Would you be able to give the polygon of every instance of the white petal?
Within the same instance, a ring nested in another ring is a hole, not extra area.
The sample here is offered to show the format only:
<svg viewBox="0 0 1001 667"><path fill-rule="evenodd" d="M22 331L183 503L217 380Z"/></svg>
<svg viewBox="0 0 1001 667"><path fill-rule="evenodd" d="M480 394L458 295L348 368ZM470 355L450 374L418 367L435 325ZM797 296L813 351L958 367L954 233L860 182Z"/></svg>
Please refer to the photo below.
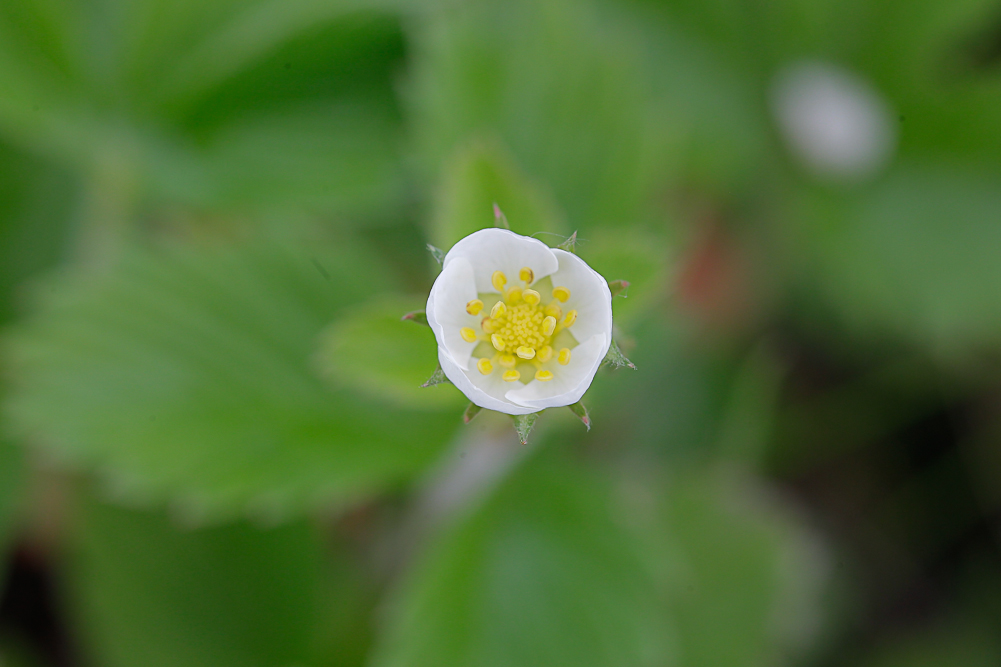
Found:
<svg viewBox="0 0 1001 667"><path fill-rule="evenodd" d="M606 280L575 254L557 249L551 250L559 260L559 270L552 275L553 287L564 286L570 290L570 299L560 306L565 313L573 309L578 311L577 321L569 330L579 342L586 340L598 334L604 334L610 342L612 334L612 317L611 294Z"/></svg>
<svg viewBox="0 0 1001 667"><path fill-rule="evenodd" d="M464 371L452 359L447 350L439 346L439 361L443 371L452 383L472 402L480 407L512 415L521 415L539 411L540 408L527 407L515 404L504 398L504 394L510 385L501 379L501 369L495 369L492 374L484 376L478 370Z"/></svg>
<svg viewBox="0 0 1001 667"><path fill-rule="evenodd" d="M492 285L491 279L494 272L499 270L505 273L509 282L517 281L519 272L522 267L532 268L536 280L554 273L560 267L553 250L536 239L516 234L510 231L496 228L489 228L475 232L456 243L447 254L443 264L446 269L451 262L464 257L471 263L475 275L476 291L482 293L497 292Z"/></svg>
<svg viewBox="0 0 1001 667"><path fill-rule="evenodd" d="M594 376L610 345L611 338L603 334L597 334L573 348L570 362L565 366L552 366L554 377L549 382L532 381L522 388L509 391L505 394L507 399L534 411L546 408L570 405L578 401L589 387Z"/></svg>
<svg viewBox="0 0 1001 667"><path fill-rule="evenodd" d="M467 260L460 258L444 268L436 280L429 295L426 312L427 318L439 345L445 347L456 364L464 369L468 368L470 356L477 343L464 341L459 331L464 327L478 328L478 319L466 313L466 304L477 297L472 265Z"/></svg>

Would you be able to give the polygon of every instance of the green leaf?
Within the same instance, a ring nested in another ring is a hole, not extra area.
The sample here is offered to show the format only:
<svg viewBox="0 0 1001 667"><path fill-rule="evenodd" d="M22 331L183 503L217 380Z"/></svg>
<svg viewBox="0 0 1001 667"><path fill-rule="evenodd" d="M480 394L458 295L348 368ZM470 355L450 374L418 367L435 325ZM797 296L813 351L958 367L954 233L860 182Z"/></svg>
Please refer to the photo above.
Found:
<svg viewBox="0 0 1001 667"><path fill-rule="evenodd" d="M5 405L16 431L70 461L96 468L115 492L139 499L170 497L176 506L193 514L282 514L305 505L351 501L413 475L434 459L450 438L457 419L398 408L392 420L385 419L387 404L367 400L356 388L325 383L314 366L319 335L327 325L386 287L387 270L360 248L343 242L337 252L283 250L279 248L127 254L119 267L99 276L68 275L37 291L37 314L16 329L6 346L15 385ZM396 320L395 324L418 336L428 333Z"/></svg>
<svg viewBox="0 0 1001 667"><path fill-rule="evenodd" d="M1001 231L996 218L1001 206L1001 176L955 168L906 165L868 192L843 200L816 195L798 203L796 230L789 226L790 238L797 242L792 260L801 272L799 279L814 284L851 329L869 336L901 338L944 352L1001 345L1001 267L995 250L1001 246Z"/></svg>
<svg viewBox="0 0 1001 667"><path fill-rule="evenodd" d="M27 470L22 449L0 440L0 558L5 557L6 550L17 516L17 511L20 505L25 484ZM0 589L2 589L2 581L0 581Z"/></svg>
<svg viewBox="0 0 1001 667"><path fill-rule="evenodd" d="M0 182L0 321L7 322L15 313L15 291L23 282L34 274L51 267L62 256L71 228L71 204L78 187L67 173L0 141L0 172L4 175Z"/></svg>
<svg viewBox="0 0 1001 667"><path fill-rule="evenodd" d="M641 319L660 310L670 283L671 252L667 241L661 236L651 234L635 228L619 229L598 229L580 242L582 257L607 280L628 282L628 290L613 300L615 324L627 330Z"/></svg>
<svg viewBox="0 0 1001 667"><path fill-rule="evenodd" d="M479 414L482 409L481 407L475 404L470 402L463 414L463 422L467 424L474 418Z"/></svg>
<svg viewBox="0 0 1001 667"><path fill-rule="evenodd" d="M527 445L528 438L533 429L536 422L541 412L522 415L516 415L512 417L517 434L522 445Z"/></svg>
<svg viewBox="0 0 1001 667"><path fill-rule="evenodd" d="M419 386L422 390L442 384L450 384L451 382L439 365L431 375L424 383Z"/></svg>
<svg viewBox="0 0 1001 667"><path fill-rule="evenodd" d="M427 244L427 248L440 267L443 263L444 259L446 253L442 250L431 244Z"/></svg>
<svg viewBox="0 0 1001 667"><path fill-rule="evenodd" d="M498 206L503 212L512 230L524 235L556 231L560 226L559 215L548 196L522 174L510 157L497 143L475 140L456 153L450 161L435 203L431 232L433 240L444 247L449 247L462 238L482 228L494 226L495 219L494 206Z"/></svg>
<svg viewBox="0 0 1001 667"><path fill-rule="evenodd" d="M434 335L428 327L420 327L401 320L399 314L416 306L419 300L400 297L387 297L378 299L355 310L334 323L323 335L319 353L320 362L327 373L343 386L355 388L377 399L413 408L457 410L465 400L461 393L452 389L422 389L422 385L437 365L437 346Z"/></svg>
<svg viewBox="0 0 1001 667"><path fill-rule="evenodd" d="M593 478L571 466L555 464L538 454L504 482L488 501L436 543L417 564L403 590L383 643L373 663L376 667L463 665L482 667L507 667L511 665L544 665L548 667L600 667L668 664L670 626L656 601L657 591L638 557L631 537L614 521L607 479Z"/></svg>
<svg viewBox="0 0 1001 667"><path fill-rule="evenodd" d="M71 609L91 663L117 667L144 665L151 667L263 667L317 664L317 650L321 647L328 611L345 592L331 590L324 557L324 537L314 527L302 522L268 530L243 523L196 530L181 528L159 513L142 513L86 501L71 544L68 572Z"/></svg>
<svg viewBox="0 0 1001 667"><path fill-rule="evenodd" d="M405 314L401 317L401 321L410 322L425 326L430 326L427 317L426 312L422 310L417 311L412 311Z"/></svg>
<svg viewBox="0 0 1001 667"><path fill-rule="evenodd" d="M821 594L827 571L826 557L803 526L776 500L766 500L766 493L753 479L727 473L687 471L661 487L659 526L647 526L644 534L651 540L662 540L650 555L660 568L672 567L675 584L668 601L677 625L683 666L687 667L715 667L721 665L785 665L810 643L822 623Z"/></svg>
<svg viewBox="0 0 1001 667"><path fill-rule="evenodd" d="M603 361L603 363L612 367L617 368L627 367L633 370L636 370L636 366L623 355L617 343L613 339Z"/></svg>
<svg viewBox="0 0 1001 667"><path fill-rule="evenodd" d="M590 431L591 427L591 420L587 408L582 403L578 402L568 407L573 413L586 427L587 431Z"/></svg>

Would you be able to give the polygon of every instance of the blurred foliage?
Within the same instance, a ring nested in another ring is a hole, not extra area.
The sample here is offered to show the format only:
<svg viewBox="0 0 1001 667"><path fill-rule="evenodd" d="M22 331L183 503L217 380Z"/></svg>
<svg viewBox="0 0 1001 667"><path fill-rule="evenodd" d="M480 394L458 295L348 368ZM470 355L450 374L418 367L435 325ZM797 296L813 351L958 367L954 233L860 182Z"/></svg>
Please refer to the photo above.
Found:
<svg viewBox="0 0 1001 667"><path fill-rule="evenodd" d="M997 1L669 0L422 0L0 0L0 429L0 542L11 571L0 607L0 662L13 665L644 665L703 666L996 664L1001 633L998 365L1001 336L1001 6ZM601 371L585 400L595 427L587 434L565 409L540 417L528 450L515 444L508 420L486 413L460 431L464 397L453 387L418 388L436 367L433 334L399 316L422 307L438 267L427 252L492 223L495 202L515 229L555 246L577 230L577 253L608 278L632 283L614 303L616 339L640 370ZM874 109L851 99L823 99L828 147L851 144L866 113L888 129L886 162L839 179L810 164L779 111L782 72L818 63L875 95Z"/></svg>
<svg viewBox="0 0 1001 667"><path fill-rule="evenodd" d="M443 415L395 411L406 423L405 430L383 417L390 408L361 401L351 389L324 385L314 370L317 336L340 313L391 284L376 260L359 248L299 255L273 248L214 251L175 250L156 257L137 251L106 275L67 278L50 292L39 290L39 311L10 338L8 358L17 392L6 405L23 434L69 460L94 466L110 489L124 498L172 498L179 509L196 517L237 512L281 517L305 505L353 500L381 489L429 462L446 442L456 419Z"/></svg>
<svg viewBox="0 0 1001 667"><path fill-rule="evenodd" d="M324 664L328 659L323 652L344 652L349 646L330 646L330 630L326 625L337 606L353 606L359 592L350 585L335 588L332 573L328 572L321 533L300 521L269 530L240 523L217 528L187 530L172 524L166 517L115 508L84 499L70 572L74 612L86 634L88 651L97 665L233 665Z"/></svg>

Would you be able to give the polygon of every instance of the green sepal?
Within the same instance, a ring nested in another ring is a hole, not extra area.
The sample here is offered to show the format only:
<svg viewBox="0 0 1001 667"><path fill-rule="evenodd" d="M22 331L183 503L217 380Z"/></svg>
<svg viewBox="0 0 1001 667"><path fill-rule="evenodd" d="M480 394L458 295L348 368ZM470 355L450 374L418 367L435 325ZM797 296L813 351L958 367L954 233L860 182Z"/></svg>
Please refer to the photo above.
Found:
<svg viewBox="0 0 1001 667"><path fill-rule="evenodd" d="M630 285L630 281L621 280L618 280L607 283L613 299L626 291Z"/></svg>
<svg viewBox="0 0 1001 667"><path fill-rule="evenodd" d="M442 265L445 257L445 252L439 248L431 244L427 244L426 246L428 250L432 255L439 265Z"/></svg>
<svg viewBox="0 0 1001 667"><path fill-rule="evenodd" d="M616 368L627 367L636 370L636 366L627 358L623 354L617 344L613 339L604 359L602 363Z"/></svg>
<svg viewBox="0 0 1001 667"><path fill-rule="evenodd" d="M439 363L439 365L426 382L421 385L421 388L425 388L451 382L444 373Z"/></svg>
<svg viewBox="0 0 1001 667"><path fill-rule="evenodd" d="M408 313L407 313L401 317L401 321L408 321L425 326L429 326L429 324L425 311L413 311Z"/></svg>
<svg viewBox="0 0 1001 667"><path fill-rule="evenodd" d="M463 414L463 422L467 424L475 417L477 416L482 409L482 407L470 402Z"/></svg>
<svg viewBox="0 0 1001 667"><path fill-rule="evenodd" d="M517 415L511 416L520 441L522 445L527 445L528 441L528 437L533 428L535 423L541 412L522 415Z"/></svg>
<svg viewBox="0 0 1001 667"><path fill-rule="evenodd" d="M591 427L591 421L586 407L580 402L567 406L580 420L586 427L587 431L589 431Z"/></svg>
<svg viewBox="0 0 1001 667"><path fill-rule="evenodd" d="M577 250L575 250L577 242L577 231L575 230L565 241L561 243L557 246L558 248L575 254Z"/></svg>
<svg viewBox="0 0 1001 667"><path fill-rule="evenodd" d="M506 216L500 208L496 201L493 205L493 209L495 217L495 226L502 229L510 230L510 226Z"/></svg>

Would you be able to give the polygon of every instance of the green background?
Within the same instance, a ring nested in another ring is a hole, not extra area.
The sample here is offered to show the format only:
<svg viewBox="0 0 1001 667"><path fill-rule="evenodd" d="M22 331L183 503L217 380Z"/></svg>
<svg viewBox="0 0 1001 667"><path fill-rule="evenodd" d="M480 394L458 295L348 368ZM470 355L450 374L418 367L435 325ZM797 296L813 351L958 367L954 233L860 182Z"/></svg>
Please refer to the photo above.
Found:
<svg viewBox="0 0 1001 667"><path fill-rule="evenodd" d="M0 650L0 664L15 667L848 667L976 667L1001 664L1001 4L994 0L38 0L0 0ZM484 412L463 426L464 397L452 385L418 388L436 368L434 336L399 316L422 308L439 267L428 252L492 224L495 201L516 230L555 246L577 231L577 253L608 279L632 283L614 303L616 341L638 369L601 369L584 399L594 426L588 432L567 409L548 410L522 447L507 416ZM885 129L885 154L837 173L807 159L781 111L787 73L800 66L820 85L849 81L812 107L815 137L834 127L839 145L875 152L866 119Z"/></svg>

